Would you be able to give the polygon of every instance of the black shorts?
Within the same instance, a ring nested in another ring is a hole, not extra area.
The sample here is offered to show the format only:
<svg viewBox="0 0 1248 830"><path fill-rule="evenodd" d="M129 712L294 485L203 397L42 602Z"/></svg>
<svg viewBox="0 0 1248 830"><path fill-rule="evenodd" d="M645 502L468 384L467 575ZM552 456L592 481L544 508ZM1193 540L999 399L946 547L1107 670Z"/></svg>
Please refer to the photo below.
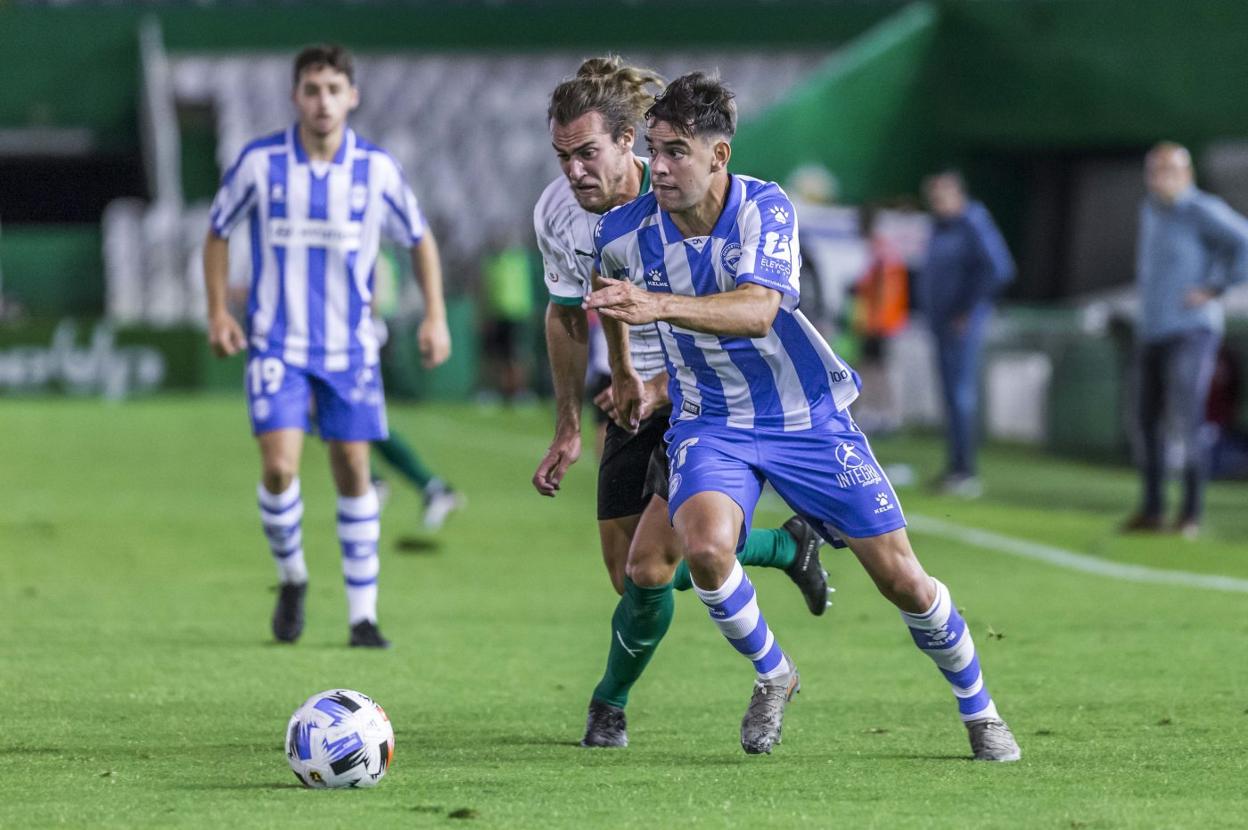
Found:
<svg viewBox="0 0 1248 830"><path fill-rule="evenodd" d="M653 493L666 496L666 456L663 445L663 437L668 427L670 411L666 409L643 421L637 433L630 434L611 421L607 425L602 458L599 465L598 490L598 517L599 521L641 514ZM657 452L662 460L663 489L661 493L652 486L652 458Z"/></svg>
<svg viewBox="0 0 1248 830"><path fill-rule="evenodd" d="M594 398L612 384L611 374L593 372L586 383L585 395L592 408L595 423L599 425L609 423L610 419L605 411L592 403Z"/></svg>

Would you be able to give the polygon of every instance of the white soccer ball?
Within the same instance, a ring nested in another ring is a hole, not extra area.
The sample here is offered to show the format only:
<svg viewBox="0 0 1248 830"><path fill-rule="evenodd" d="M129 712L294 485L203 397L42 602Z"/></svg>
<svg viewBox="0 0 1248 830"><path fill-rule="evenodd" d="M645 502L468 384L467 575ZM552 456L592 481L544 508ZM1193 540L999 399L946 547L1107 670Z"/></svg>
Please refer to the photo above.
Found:
<svg viewBox="0 0 1248 830"><path fill-rule="evenodd" d="M295 774L306 787L320 788L373 787L385 775L393 755L394 737L391 723L381 706L368 696L353 690L335 689L313 695L296 710L289 722L286 735L286 750L288 761Z"/></svg>

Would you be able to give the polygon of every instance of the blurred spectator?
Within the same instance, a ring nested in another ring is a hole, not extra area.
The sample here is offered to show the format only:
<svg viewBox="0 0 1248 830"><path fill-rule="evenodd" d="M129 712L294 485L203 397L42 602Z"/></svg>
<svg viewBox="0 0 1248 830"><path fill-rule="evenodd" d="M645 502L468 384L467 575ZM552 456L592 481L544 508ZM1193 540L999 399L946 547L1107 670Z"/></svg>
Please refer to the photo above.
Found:
<svg viewBox="0 0 1248 830"><path fill-rule="evenodd" d="M523 342L535 312L528 250L518 245L508 245L484 260L483 271L486 306L488 316L486 344L492 386L507 403L530 397L528 350Z"/></svg>
<svg viewBox="0 0 1248 830"><path fill-rule="evenodd" d="M1248 478L1248 434L1237 428L1237 416L1241 404L1242 376L1237 356L1223 344L1218 353L1213 374L1206 416L1211 460L1210 468L1211 478Z"/></svg>
<svg viewBox="0 0 1248 830"><path fill-rule="evenodd" d="M824 165L807 164L795 168L786 179L785 188L798 212L801 232L802 274L802 299L799 307L812 324L830 341L847 331L848 300L854 285L865 269L867 253L857 209L837 204L839 186L836 178ZM845 343L837 342L835 351L843 357L854 357L845 350Z"/></svg>
<svg viewBox="0 0 1248 830"><path fill-rule="evenodd" d="M995 296L1016 274L1006 243L986 207L968 197L960 171L942 169L924 180L924 194L934 219L925 262L915 289L936 342L936 363L945 404L948 457L947 468L940 481L941 491L966 498L978 498L982 490L975 463L980 395L980 356Z"/></svg>
<svg viewBox="0 0 1248 830"><path fill-rule="evenodd" d="M1208 454L1201 439L1211 381L1224 326L1221 293L1230 284L1248 278L1248 222L1218 198L1196 189L1190 154L1181 146L1163 141L1147 154L1145 170L1149 194L1141 206L1136 268L1140 310L1137 332L1139 452L1143 489L1141 509L1122 526L1126 531L1154 531L1162 529L1166 448L1164 422L1168 408L1173 414L1184 451L1183 474L1184 498L1173 528L1189 539L1199 534L1204 487L1209 475Z"/></svg>
<svg viewBox="0 0 1248 830"><path fill-rule="evenodd" d="M862 392L855 406L855 419L868 431L876 433L898 429L900 422L900 415L888 373L888 345L892 338L907 325L909 313L908 275L905 263L881 229L877 211L870 207L863 207L861 225L868 233L869 258L867 266L856 286L857 299L852 320L853 331L861 340L861 349L857 367L862 379Z"/></svg>
<svg viewBox="0 0 1248 830"><path fill-rule="evenodd" d="M947 468L939 483L942 491L973 499L982 493L976 467L980 359L994 298L1015 275L1014 264L1004 240L984 205L969 198L960 172L948 168L926 177L923 189L934 219L924 267L915 289L935 339L937 365L946 406L948 455Z"/></svg>

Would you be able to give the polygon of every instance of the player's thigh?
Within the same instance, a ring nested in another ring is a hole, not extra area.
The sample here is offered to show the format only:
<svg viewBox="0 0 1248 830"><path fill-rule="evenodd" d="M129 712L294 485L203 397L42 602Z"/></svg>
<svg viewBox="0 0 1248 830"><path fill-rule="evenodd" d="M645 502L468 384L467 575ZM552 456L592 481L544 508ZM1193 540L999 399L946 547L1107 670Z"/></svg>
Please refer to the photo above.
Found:
<svg viewBox="0 0 1248 830"><path fill-rule="evenodd" d="M277 485L277 489L284 489L298 473L304 437L303 429L289 427L265 431L256 436L261 458L262 469L266 482L266 486Z"/></svg>
<svg viewBox="0 0 1248 830"><path fill-rule="evenodd" d="M814 526L831 543L836 537L865 538L879 536L905 527L906 523L896 494L873 453L866 438L846 412L818 426L798 432L759 434L760 464L767 479L791 508Z"/></svg>
<svg viewBox="0 0 1248 830"><path fill-rule="evenodd" d="M324 372L310 375L309 380L316 404L317 430L325 441L370 442L388 438L384 396L379 366L365 366L338 372Z"/></svg>
<svg viewBox="0 0 1248 830"><path fill-rule="evenodd" d="M914 552L905 529L901 528L870 537L849 537L844 540L880 591L903 610L912 613L920 613L926 610L934 600L934 587Z"/></svg>
<svg viewBox="0 0 1248 830"><path fill-rule="evenodd" d="M754 464L756 460L752 431L682 422L673 426L666 435L670 475L667 491L669 516L687 556L721 550L726 546L731 553L744 544L761 490L762 476ZM695 506L687 512L682 509L692 501Z"/></svg>
<svg viewBox="0 0 1248 830"><path fill-rule="evenodd" d="M641 517L633 537L628 556L627 574L635 584L645 587L656 587L670 583L682 555L682 547L675 530L669 520L666 500L656 495L651 500Z"/></svg>

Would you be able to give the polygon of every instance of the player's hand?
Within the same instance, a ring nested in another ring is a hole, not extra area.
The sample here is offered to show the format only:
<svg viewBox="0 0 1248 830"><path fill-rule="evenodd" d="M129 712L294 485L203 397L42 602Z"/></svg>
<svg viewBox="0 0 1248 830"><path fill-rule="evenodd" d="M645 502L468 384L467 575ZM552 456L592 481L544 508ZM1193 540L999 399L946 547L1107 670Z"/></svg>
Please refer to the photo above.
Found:
<svg viewBox="0 0 1248 830"><path fill-rule="evenodd" d="M1185 297L1185 306L1188 308L1197 308L1216 298L1217 294L1207 289L1198 287L1190 290Z"/></svg>
<svg viewBox="0 0 1248 830"><path fill-rule="evenodd" d="M643 421L651 416L655 411L669 402L666 385L666 374L661 374L649 381L645 381L643 385L643 395L638 414L639 421ZM593 398L593 404L597 406L613 421L620 423L619 414L613 392L613 386L609 386Z"/></svg>
<svg viewBox="0 0 1248 830"><path fill-rule="evenodd" d="M208 333L209 344L214 354L219 357L229 357L246 348L246 338L240 325L227 311L210 318Z"/></svg>
<svg viewBox="0 0 1248 830"><path fill-rule="evenodd" d="M624 280L600 279L604 286L590 293L583 302L583 307L587 310L595 310L602 315L632 325L644 325L659 320L659 297Z"/></svg>
<svg viewBox="0 0 1248 830"><path fill-rule="evenodd" d="M556 436L538 466L532 479L533 486L543 496L554 497L568 468L579 459L581 451L581 438L579 432L559 432Z"/></svg>
<svg viewBox="0 0 1248 830"><path fill-rule="evenodd" d="M612 421L616 421L617 415L613 392L613 386L609 385L593 398L593 404L603 411Z"/></svg>
<svg viewBox="0 0 1248 830"><path fill-rule="evenodd" d="M631 433L637 433L642 417L642 405L645 394L645 385L635 371L630 371L626 374L613 374L612 395L616 413L613 419L620 427Z"/></svg>
<svg viewBox="0 0 1248 830"><path fill-rule="evenodd" d="M441 318L434 319L426 318L420 325L418 329L418 343L424 369L431 369L440 365L448 359L451 353L451 344L449 332L445 319Z"/></svg>

